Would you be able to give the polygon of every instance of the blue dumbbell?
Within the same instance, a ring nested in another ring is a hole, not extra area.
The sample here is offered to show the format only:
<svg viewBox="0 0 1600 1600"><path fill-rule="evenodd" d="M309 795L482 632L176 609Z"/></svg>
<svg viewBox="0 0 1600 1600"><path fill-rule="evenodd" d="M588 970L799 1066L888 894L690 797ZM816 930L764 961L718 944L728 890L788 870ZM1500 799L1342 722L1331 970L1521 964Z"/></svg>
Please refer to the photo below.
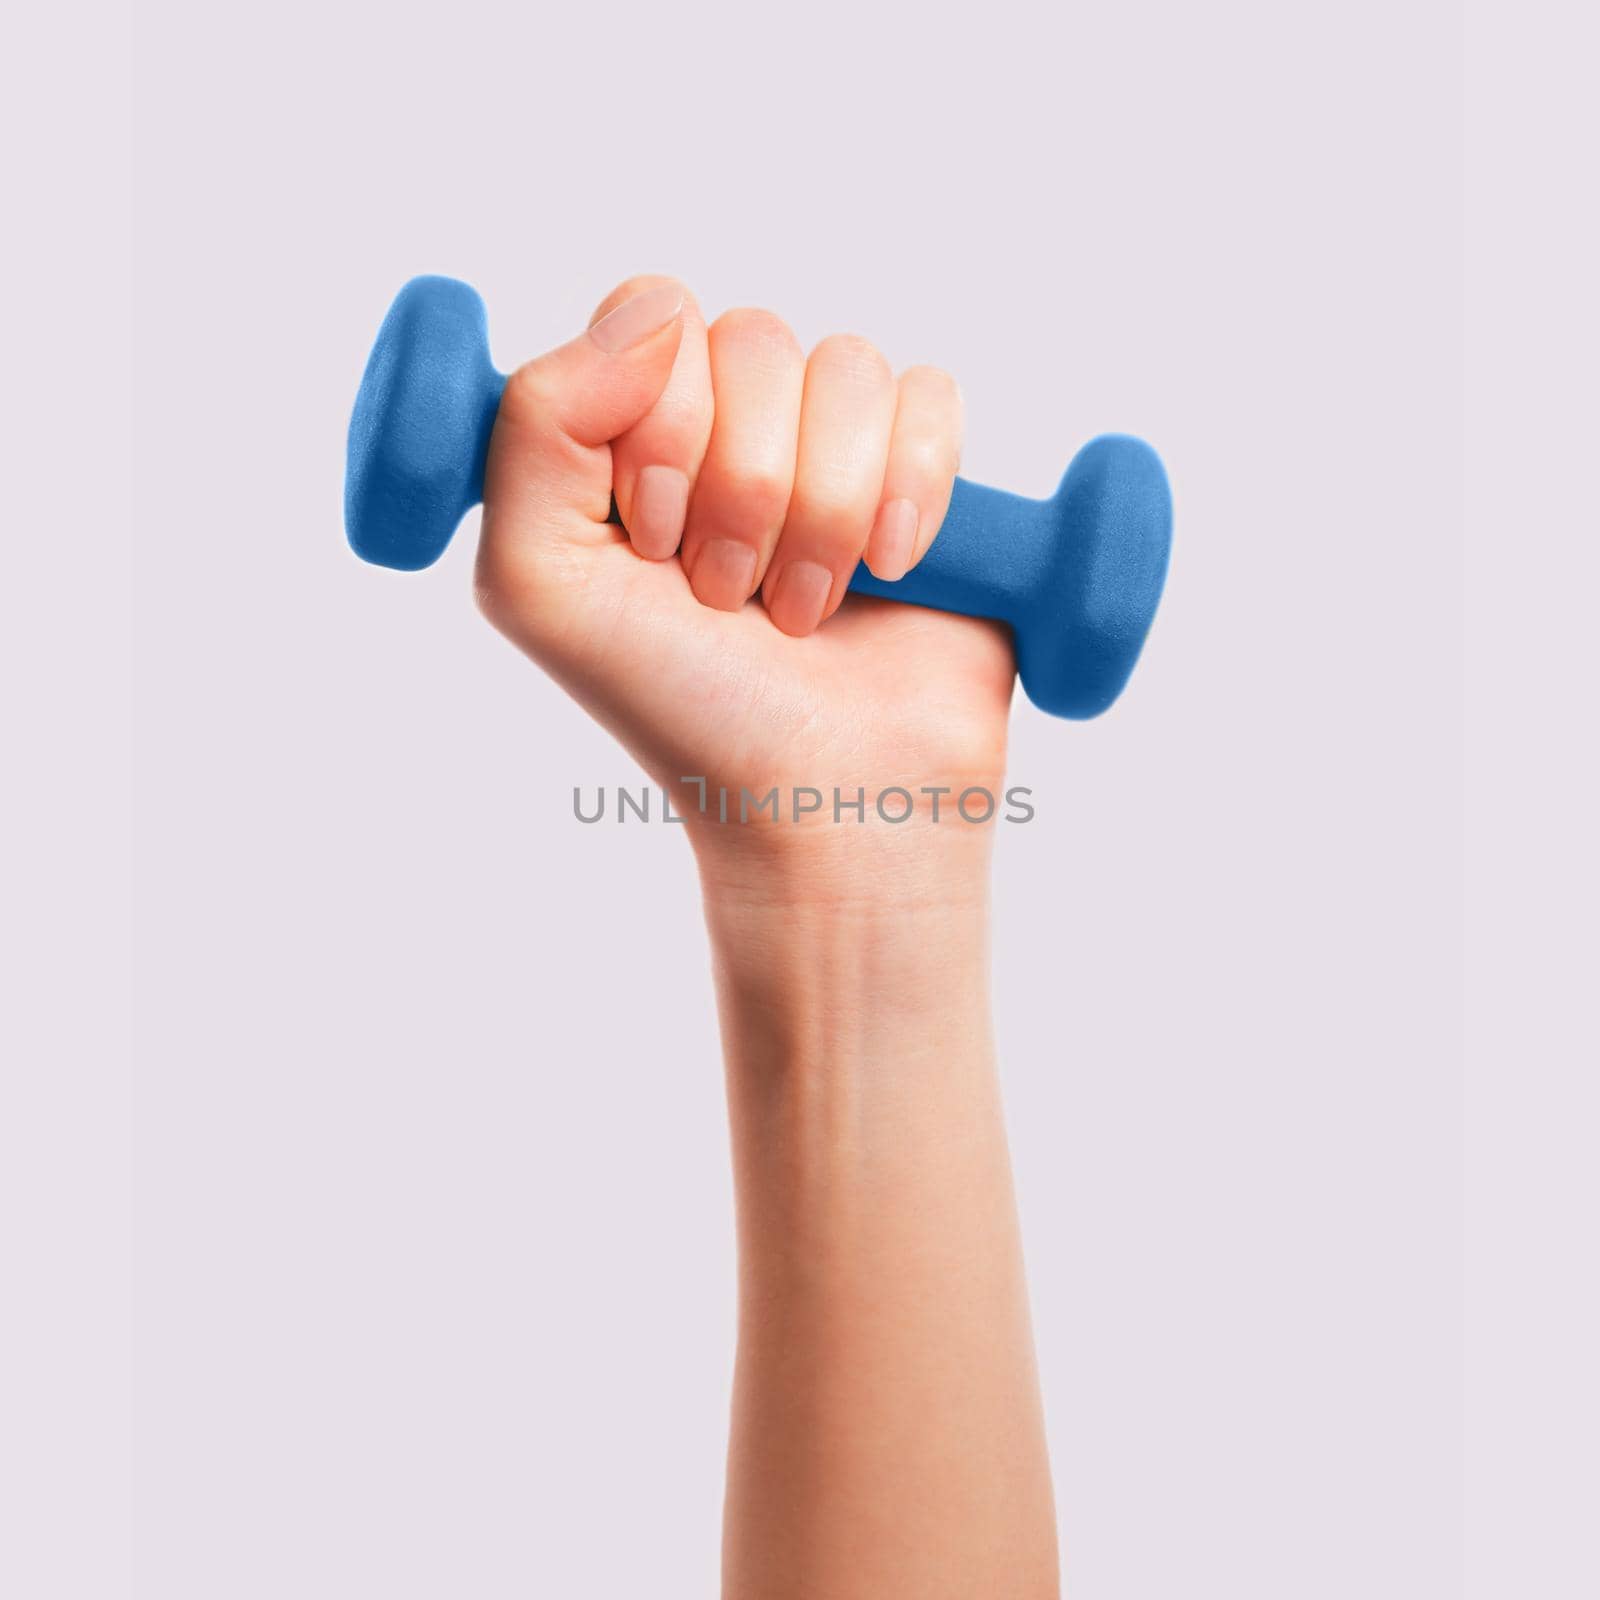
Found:
<svg viewBox="0 0 1600 1600"><path fill-rule="evenodd" d="M921 562L897 583L880 581L859 565L849 587L855 592L1008 622L1014 631L1021 682L1036 706L1059 717L1090 718L1106 710L1121 692L1136 662L1162 593L1170 549L1171 498L1162 464L1150 446L1132 437L1106 434L1077 453L1054 497L1038 502L957 479L942 529ZM345 516L349 544L366 561L403 570L423 569L440 557L465 513L481 500L488 444L506 378L490 364L484 303L470 285L444 277L418 277L401 289L380 330L359 390L348 434Z"/></svg>

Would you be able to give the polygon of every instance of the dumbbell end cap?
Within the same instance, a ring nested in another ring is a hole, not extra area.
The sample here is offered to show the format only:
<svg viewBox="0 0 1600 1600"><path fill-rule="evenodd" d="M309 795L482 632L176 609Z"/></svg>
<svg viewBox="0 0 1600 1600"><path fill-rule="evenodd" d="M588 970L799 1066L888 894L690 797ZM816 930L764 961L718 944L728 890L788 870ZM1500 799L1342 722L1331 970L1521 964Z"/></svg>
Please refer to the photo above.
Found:
<svg viewBox="0 0 1600 1600"><path fill-rule="evenodd" d="M450 278L428 276L412 279L398 294L383 323L366 366L348 431L344 522L350 547L365 561L399 570L421 570L439 559L464 514L482 498L484 464L503 382L489 359L486 316L482 300L469 285Z"/></svg>
<svg viewBox="0 0 1600 1600"><path fill-rule="evenodd" d="M1107 434L1094 439L1076 454L1052 502L1060 524L1053 546L1054 574L1038 591L1040 609L1017 629L1019 672L1030 698L1044 711L1067 718L1088 719L1103 713L1119 697L1138 659L1159 603L1167 572L1172 530L1172 503L1166 473L1156 452L1138 437Z"/></svg>

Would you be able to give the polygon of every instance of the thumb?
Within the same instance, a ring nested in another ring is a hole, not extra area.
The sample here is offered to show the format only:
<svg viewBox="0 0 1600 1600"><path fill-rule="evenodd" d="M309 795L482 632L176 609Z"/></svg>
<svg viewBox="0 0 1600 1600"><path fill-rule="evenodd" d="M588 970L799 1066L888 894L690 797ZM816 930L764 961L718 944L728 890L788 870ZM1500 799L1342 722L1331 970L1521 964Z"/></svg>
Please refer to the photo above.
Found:
<svg viewBox="0 0 1600 1600"><path fill-rule="evenodd" d="M552 669L570 652L567 641L582 635L612 586L605 571L621 536L607 523L612 501L611 440L625 433L651 409L667 385L681 339L685 290L675 281L658 282L599 316L580 337L518 369L507 381L491 438L475 582L478 605L491 624Z"/></svg>
<svg viewBox="0 0 1600 1600"><path fill-rule="evenodd" d="M592 542L603 536L611 504L612 473L609 441L626 432L651 409L668 383L682 334L682 311L687 297L682 285L670 280L656 283L611 309L574 340L521 367L509 377L499 407L486 466L484 540Z"/></svg>

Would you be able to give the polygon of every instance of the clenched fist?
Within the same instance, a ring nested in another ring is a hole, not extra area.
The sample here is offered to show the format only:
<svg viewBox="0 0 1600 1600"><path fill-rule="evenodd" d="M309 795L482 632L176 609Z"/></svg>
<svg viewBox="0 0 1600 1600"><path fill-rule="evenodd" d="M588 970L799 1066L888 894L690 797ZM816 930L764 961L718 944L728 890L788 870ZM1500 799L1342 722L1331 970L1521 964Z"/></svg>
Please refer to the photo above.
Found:
<svg viewBox="0 0 1600 1600"><path fill-rule="evenodd" d="M827 337L806 357L786 323L768 311L729 310L708 327L691 294L672 279L635 278L605 297L584 334L512 374L500 405L487 467L477 589L483 613L617 734L657 781L674 785L685 773L756 793L776 785L999 784L1013 674L1009 637L1000 625L845 593L859 560L882 579L902 577L937 537L958 465L962 413L956 384L938 369L915 366L896 378L880 352L858 336ZM703 846L712 830L691 830Z"/></svg>

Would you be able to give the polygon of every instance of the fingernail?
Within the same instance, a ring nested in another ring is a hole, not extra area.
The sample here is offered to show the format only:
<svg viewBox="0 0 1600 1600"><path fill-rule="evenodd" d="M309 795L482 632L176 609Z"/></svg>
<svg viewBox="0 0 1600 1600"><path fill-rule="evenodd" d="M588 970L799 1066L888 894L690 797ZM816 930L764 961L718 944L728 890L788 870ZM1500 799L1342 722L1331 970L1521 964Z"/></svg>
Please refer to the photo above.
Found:
<svg viewBox="0 0 1600 1600"><path fill-rule="evenodd" d="M832 575L828 568L811 561L794 561L786 565L777 577L768 609L774 623L785 633L798 636L807 634L818 626L831 593Z"/></svg>
<svg viewBox="0 0 1600 1600"><path fill-rule="evenodd" d="M741 608L749 598L754 586L757 554L753 546L725 538L713 538L706 542L695 557L691 586L696 596L703 604L722 610L735 611Z"/></svg>
<svg viewBox="0 0 1600 1600"><path fill-rule="evenodd" d="M657 464L645 467L639 473L634 492L630 533L635 550L650 560L663 560L671 556L678 547L683 529L688 499L687 475L678 468Z"/></svg>
<svg viewBox="0 0 1600 1600"><path fill-rule="evenodd" d="M602 351L611 354L620 353L638 344L673 321L681 312L684 295L680 286L669 283L650 288L617 306L589 328L589 336Z"/></svg>
<svg viewBox="0 0 1600 1600"><path fill-rule="evenodd" d="M874 576L884 581L897 581L905 575L913 558L919 518L916 505L909 499L899 498L888 502L880 508L867 548L867 563Z"/></svg>

